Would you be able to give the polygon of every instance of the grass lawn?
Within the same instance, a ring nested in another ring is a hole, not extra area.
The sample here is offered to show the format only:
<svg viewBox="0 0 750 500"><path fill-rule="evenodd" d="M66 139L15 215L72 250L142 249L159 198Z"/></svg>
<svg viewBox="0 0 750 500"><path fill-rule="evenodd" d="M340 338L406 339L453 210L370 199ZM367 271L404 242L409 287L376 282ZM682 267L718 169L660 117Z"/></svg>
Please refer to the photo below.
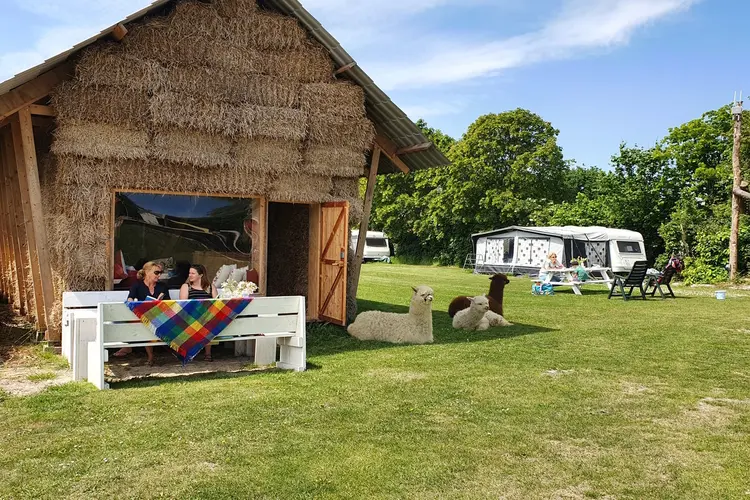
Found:
<svg viewBox="0 0 750 500"><path fill-rule="evenodd" d="M0 398L0 498L42 497L323 498L743 498L750 494L750 294L731 290L726 301L717 301L709 292L677 289L678 300L608 301L604 287L589 286L580 297L567 290L548 297L532 297L528 279L512 278L505 297L506 316L515 326L475 333L452 330L446 310L453 295L485 293L489 280L457 269L377 264L363 266L359 308L406 311L412 285L429 284L434 288L434 345L400 346L355 341L342 328L314 325L308 331L309 371L302 373L270 372L180 380L131 382L100 393L87 384L67 384L34 396Z"/></svg>

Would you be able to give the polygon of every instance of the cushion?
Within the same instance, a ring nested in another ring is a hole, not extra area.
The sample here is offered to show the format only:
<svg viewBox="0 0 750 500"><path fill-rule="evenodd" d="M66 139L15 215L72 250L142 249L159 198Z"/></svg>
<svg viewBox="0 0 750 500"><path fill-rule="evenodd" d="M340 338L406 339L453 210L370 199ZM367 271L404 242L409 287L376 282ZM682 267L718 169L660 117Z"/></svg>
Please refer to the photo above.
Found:
<svg viewBox="0 0 750 500"><path fill-rule="evenodd" d="M229 278L236 269L235 263L230 265L223 265L217 272L213 281L213 284L217 289L221 287Z"/></svg>
<svg viewBox="0 0 750 500"><path fill-rule="evenodd" d="M246 276L246 281L251 282L259 286L259 274L257 270L253 268L248 270Z"/></svg>
<svg viewBox="0 0 750 500"><path fill-rule="evenodd" d="M232 272L231 276L233 280L237 282L243 281L247 280L246 279L248 268L246 265L245 267L241 268L237 268Z"/></svg>
<svg viewBox="0 0 750 500"><path fill-rule="evenodd" d="M114 279L124 279L128 277L126 270L126 268L122 251L117 251L115 255L114 268Z"/></svg>

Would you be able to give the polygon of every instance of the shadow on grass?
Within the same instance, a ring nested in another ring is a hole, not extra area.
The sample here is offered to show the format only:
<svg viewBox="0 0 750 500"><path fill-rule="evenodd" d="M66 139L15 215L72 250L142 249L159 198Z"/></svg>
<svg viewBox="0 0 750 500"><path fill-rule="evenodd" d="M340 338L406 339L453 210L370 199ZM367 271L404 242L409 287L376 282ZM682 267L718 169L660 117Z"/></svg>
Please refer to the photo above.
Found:
<svg viewBox="0 0 750 500"><path fill-rule="evenodd" d="M434 344L445 344L475 342L483 342L492 340L512 338L521 336L554 331L554 329L539 326L516 323L509 327L496 327L485 331L475 332L453 329L451 319L446 312L433 310L433 326ZM404 345L373 341L361 341L350 336L344 327L328 324L309 324L307 334L307 356L322 356L354 351L362 351L401 347ZM363 312L369 310L376 310L399 313L408 313L408 307L386 303L362 300L358 300L358 312Z"/></svg>
<svg viewBox="0 0 750 500"><path fill-rule="evenodd" d="M130 380L115 382L109 382L110 388L114 389L137 388L142 388L159 386L173 384L179 384L191 381L226 380L260 375L290 373L288 370L283 370L276 368L270 367L241 371L225 372L197 373L182 375L174 375L166 377L162 376L161 377L155 376L151 377L147 376L129 379ZM307 368L311 370L309 362Z"/></svg>

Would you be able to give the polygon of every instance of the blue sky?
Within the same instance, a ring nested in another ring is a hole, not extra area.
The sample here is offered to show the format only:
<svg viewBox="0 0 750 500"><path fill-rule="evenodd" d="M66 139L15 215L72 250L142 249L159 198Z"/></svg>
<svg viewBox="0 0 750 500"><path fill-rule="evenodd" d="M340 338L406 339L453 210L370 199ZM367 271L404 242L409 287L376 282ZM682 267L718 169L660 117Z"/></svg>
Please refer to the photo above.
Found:
<svg viewBox="0 0 750 500"><path fill-rule="evenodd" d="M424 118L430 125L458 138L479 115L522 107L538 113L560 130L559 141L567 158L586 165L607 168L621 141L650 147L670 129L730 101L735 90L750 92L750 65L747 61L750 32L747 28L747 3L739 0L451 0L302 0L303 5L331 32L364 69L412 119ZM0 0L0 81L67 48L149 4L149 0Z"/></svg>

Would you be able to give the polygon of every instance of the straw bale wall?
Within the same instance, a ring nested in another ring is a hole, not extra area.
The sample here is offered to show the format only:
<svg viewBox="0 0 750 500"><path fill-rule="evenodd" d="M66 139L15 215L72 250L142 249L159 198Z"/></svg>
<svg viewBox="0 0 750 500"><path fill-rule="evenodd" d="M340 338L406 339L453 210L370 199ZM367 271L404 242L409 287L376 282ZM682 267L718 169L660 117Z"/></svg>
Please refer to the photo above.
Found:
<svg viewBox="0 0 750 500"><path fill-rule="evenodd" d="M375 129L366 116L362 88L335 80L333 63L324 48L309 38L295 19L261 9L254 0L214 0L210 2L180 1L170 13L128 26L129 32L121 43L97 42L80 56L73 79L57 87L52 96L59 122L51 149L54 158L44 166L41 178L57 294L64 290L103 289L109 271L107 253L112 190L143 189L266 197L272 201L314 203L349 199L354 221L362 217L356 179L364 173L366 151L370 150Z"/></svg>

